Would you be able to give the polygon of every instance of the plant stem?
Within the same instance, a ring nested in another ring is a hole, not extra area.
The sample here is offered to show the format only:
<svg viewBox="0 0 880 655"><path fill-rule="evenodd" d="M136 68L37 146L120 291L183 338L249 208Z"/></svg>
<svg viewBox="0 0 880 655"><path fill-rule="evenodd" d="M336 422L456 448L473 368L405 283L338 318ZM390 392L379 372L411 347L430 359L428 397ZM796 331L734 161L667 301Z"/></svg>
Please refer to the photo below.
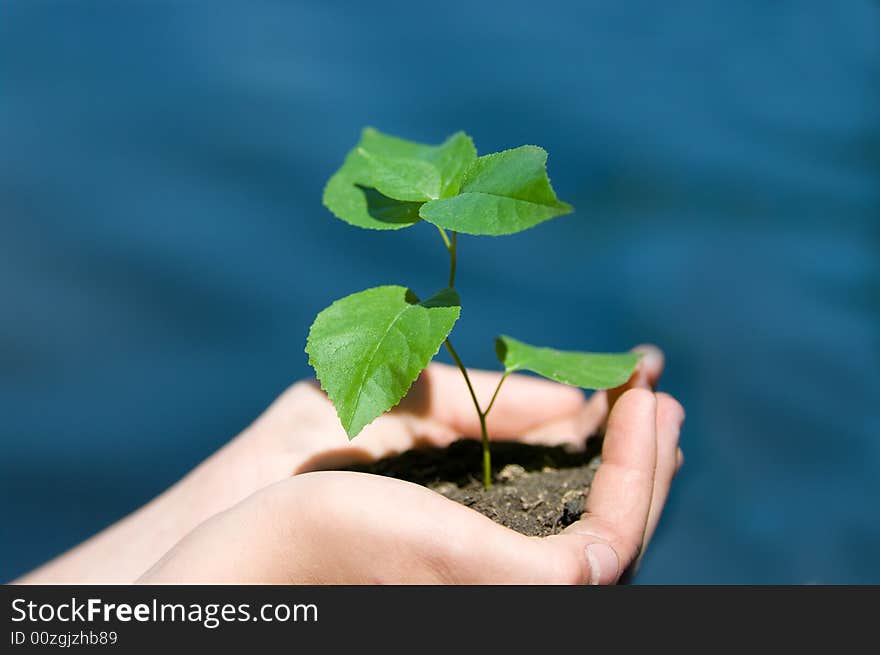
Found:
<svg viewBox="0 0 880 655"><path fill-rule="evenodd" d="M486 490L490 489L492 481L491 455L486 420L488 414L494 404L502 385L508 374L506 371L502 376L485 411L481 409L480 405L466 368L448 338L444 342L447 349L463 375L465 381L479 419L481 434L483 470L483 483ZM449 288L454 288L457 260L457 231L452 231L451 240L444 229L438 226L438 230L450 255L450 261Z"/></svg>
<svg viewBox="0 0 880 655"><path fill-rule="evenodd" d="M450 255L450 263L449 288L454 288L457 260L457 232L453 231L451 245L448 247Z"/></svg>
<svg viewBox="0 0 880 655"><path fill-rule="evenodd" d="M450 240L445 230L441 226L436 226L447 248L447 249L451 249L451 245Z"/></svg>
<svg viewBox="0 0 880 655"><path fill-rule="evenodd" d="M483 413L487 416L491 410L494 405L496 399L503 383L509 374L509 371L505 371L500 380L494 392L489 404Z"/></svg>
<svg viewBox="0 0 880 655"><path fill-rule="evenodd" d="M436 226L450 255L450 272L448 285L449 289L454 287L456 271L457 257L457 232L453 231L451 240L444 229L440 226Z"/></svg>
<svg viewBox="0 0 880 655"><path fill-rule="evenodd" d="M481 431L481 437L483 457L483 483L486 490L490 489L492 480L491 467L491 459L488 435L486 424L486 416L487 412L483 412L480 406L473 387L466 369L457 353L448 338L444 342L447 349L460 370L464 378L472 400L478 414ZM495 394L500 386L500 382Z"/></svg>
<svg viewBox="0 0 880 655"><path fill-rule="evenodd" d="M483 483L486 490L491 489L492 479L491 456L486 422L486 414L480 411L479 416L481 431L481 437L483 460Z"/></svg>
<svg viewBox="0 0 880 655"><path fill-rule="evenodd" d="M481 409L467 371L453 346L448 338L447 338L444 343L450 354L462 373L471 396L474 405L478 413L482 416L483 413Z"/></svg>

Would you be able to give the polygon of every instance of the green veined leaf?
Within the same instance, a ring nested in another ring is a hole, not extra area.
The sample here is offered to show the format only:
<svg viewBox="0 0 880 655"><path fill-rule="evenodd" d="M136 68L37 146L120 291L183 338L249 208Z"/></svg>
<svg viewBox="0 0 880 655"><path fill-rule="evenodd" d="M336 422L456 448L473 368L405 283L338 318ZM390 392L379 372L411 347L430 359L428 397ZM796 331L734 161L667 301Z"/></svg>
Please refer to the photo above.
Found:
<svg viewBox="0 0 880 655"><path fill-rule="evenodd" d="M382 286L365 290L338 300L318 314L309 332L306 351L323 389L327 392L349 437L353 438L370 422L399 403L418 376L435 355L453 327L460 314L460 299L453 289L446 289L422 302L408 289L401 286Z"/></svg>
<svg viewBox="0 0 880 655"><path fill-rule="evenodd" d="M554 217L570 213L573 208L557 198L551 186L546 170L547 153L542 148L528 145L478 158L465 173L458 196L428 202L419 209L422 218L440 227L468 234L483 235L504 235L522 231Z"/></svg>
<svg viewBox="0 0 880 655"><path fill-rule="evenodd" d="M477 158L476 150L470 137L463 132L457 132L436 146L409 141L384 134L373 128L368 127L363 130L358 150L366 156L372 177L371 185L386 195L399 200L422 201L453 196L458 193L466 171Z"/></svg>
<svg viewBox="0 0 880 655"><path fill-rule="evenodd" d="M425 200L448 197L458 192L465 171L476 159L476 151L471 139L462 132L457 132L437 147L396 138L369 127L363 130L359 143L347 156L342 167L330 178L324 190L323 203L338 218L356 226L369 229L398 229L409 226L420 220L418 209Z"/></svg>
<svg viewBox="0 0 880 655"><path fill-rule="evenodd" d="M408 159L377 156L360 147L359 152L368 164L373 186L384 195L401 201L422 202L439 197L441 186L441 179L439 170L426 161L418 159Z"/></svg>
<svg viewBox="0 0 880 655"><path fill-rule="evenodd" d="M392 230L407 227L419 221L418 210L422 203L418 202L403 202L386 196L373 188L368 163L356 150L349 153L343 165L329 180L324 190L323 203L336 217L358 227L369 229Z"/></svg>
<svg viewBox="0 0 880 655"><path fill-rule="evenodd" d="M495 338L495 347L498 358L508 372L527 370L558 382L587 389L606 389L615 387L624 383L631 377L641 356L641 353L594 353L559 350L533 346L504 335Z"/></svg>

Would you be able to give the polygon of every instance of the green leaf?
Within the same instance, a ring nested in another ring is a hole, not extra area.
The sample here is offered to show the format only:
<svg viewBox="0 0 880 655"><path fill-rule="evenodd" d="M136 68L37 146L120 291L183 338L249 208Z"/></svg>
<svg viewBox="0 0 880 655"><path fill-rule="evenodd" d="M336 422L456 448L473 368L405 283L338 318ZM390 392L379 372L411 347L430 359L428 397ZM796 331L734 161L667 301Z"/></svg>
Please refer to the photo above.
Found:
<svg viewBox="0 0 880 655"><path fill-rule="evenodd" d="M402 286L381 286L350 295L337 301L319 313L311 327L306 346L306 351L323 389L327 392L350 439L355 437L363 427L399 403L419 374L433 358L448 335L460 314L460 300L454 289L445 289L421 303L412 291Z"/></svg>
<svg viewBox="0 0 880 655"><path fill-rule="evenodd" d="M477 158L465 173L458 196L429 201L419 209L422 218L440 227L468 234L481 235L502 235L515 233L532 227L551 218L572 212L572 206L557 199L546 172L547 153L542 148L529 145Z"/></svg>
<svg viewBox="0 0 880 655"><path fill-rule="evenodd" d="M450 197L458 193L466 171L477 159L476 149L471 138L462 131L455 133L438 146L433 146L405 140L384 134L373 128L364 128L358 150L367 155L373 179L371 185L391 197L401 200L426 200ZM400 189L400 180L409 180L414 188ZM385 179L387 174L397 179Z"/></svg>
<svg viewBox="0 0 880 655"><path fill-rule="evenodd" d="M495 339L496 355L508 372L527 370L558 382L587 389L606 389L615 387L624 383L631 377L640 358L641 353L596 353L565 351L533 346L507 336L500 336Z"/></svg>
<svg viewBox="0 0 880 655"><path fill-rule="evenodd" d="M418 159L409 159L377 156L360 147L358 151L367 162L369 167L372 183L378 191L387 196L402 201L424 202L439 197L441 186L440 172L429 162Z"/></svg>
<svg viewBox="0 0 880 655"><path fill-rule="evenodd" d="M329 180L324 190L323 203L336 217L358 227L369 229L391 230L407 227L419 221L418 210L422 203L417 202L403 202L386 196L373 188L368 163L356 150L349 153L343 165Z"/></svg>
<svg viewBox="0 0 880 655"><path fill-rule="evenodd" d="M357 150L367 163L372 186L385 195L398 200L421 202L455 195L459 190L465 171L476 159L476 150L471 139L462 132L454 134L437 147L404 140L384 134L372 128L365 128Z"/></svg>
<svg viewBox="0 0 880 655"><path fill-rule="evenodd" d="M359 143L347 156L343 165L329 180L323 193L323 203L338 218L356 226L369 229L398 229L409 226L420 220L418 211L422 203L431 199L448 197L458 193L465 171L477 158L472 139L462 132L457 132L437 147L400 139L368 127L363 130Z"/></svg>

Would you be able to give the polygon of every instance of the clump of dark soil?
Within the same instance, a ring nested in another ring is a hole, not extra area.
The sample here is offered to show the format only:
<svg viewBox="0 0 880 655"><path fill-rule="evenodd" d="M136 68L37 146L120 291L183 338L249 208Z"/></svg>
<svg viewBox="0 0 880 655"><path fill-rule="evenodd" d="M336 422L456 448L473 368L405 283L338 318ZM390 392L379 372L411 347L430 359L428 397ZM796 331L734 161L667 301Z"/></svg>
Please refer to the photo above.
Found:
<svg viewBox="0 0 880 655"><path fill-rule="evenodd" d="M482 455L480 442L472 440L460 440L445 448L421 448L349 469L384 475L420 484L481 513L501 524L529 536L544 536L558 533L579 518L583 510L584 500L599 462L601 439L590 439L585 450L574 451L561 446L552 447L511 442L493 442L492 455L494 479L492 488L487 491L483 488L481 467Z"/></svg>

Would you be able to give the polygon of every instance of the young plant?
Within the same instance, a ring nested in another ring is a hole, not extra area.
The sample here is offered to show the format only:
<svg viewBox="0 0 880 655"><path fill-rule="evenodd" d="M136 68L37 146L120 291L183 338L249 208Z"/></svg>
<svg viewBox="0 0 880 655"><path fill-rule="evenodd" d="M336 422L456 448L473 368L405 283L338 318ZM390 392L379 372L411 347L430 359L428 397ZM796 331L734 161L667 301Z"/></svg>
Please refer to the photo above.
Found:
<svg viewBox="0 0 880 655"><path fill-rule="evenodd" d="M561 383L588 389L612 388L626 382L633 372L640 355L568 352L533 346L507 336L495 338L495 352L505 371L485 408L478 401L466 369L448 337L460 314L460 298L455 290L458 234L499 236L520 232L554 217L570 213L573 207L556 198L546 172L547 152L532 144L478 157L472 139L461 131L435 146L406 141L366 127L357 146L348 153L341 168L327 182L322 201L335 216L355 226L375 230L397 230L425 221L436 227L450 256L450 272L446 287L424 300L404 286L380 286L346 296L319 313L311 327L306 345L309 361L351 440L374 419L397 405L432 358L444 345L463 375L481 425L484 487L490 488L492 473L486 419L508 374L517 371L530 371Z"/></svg>

